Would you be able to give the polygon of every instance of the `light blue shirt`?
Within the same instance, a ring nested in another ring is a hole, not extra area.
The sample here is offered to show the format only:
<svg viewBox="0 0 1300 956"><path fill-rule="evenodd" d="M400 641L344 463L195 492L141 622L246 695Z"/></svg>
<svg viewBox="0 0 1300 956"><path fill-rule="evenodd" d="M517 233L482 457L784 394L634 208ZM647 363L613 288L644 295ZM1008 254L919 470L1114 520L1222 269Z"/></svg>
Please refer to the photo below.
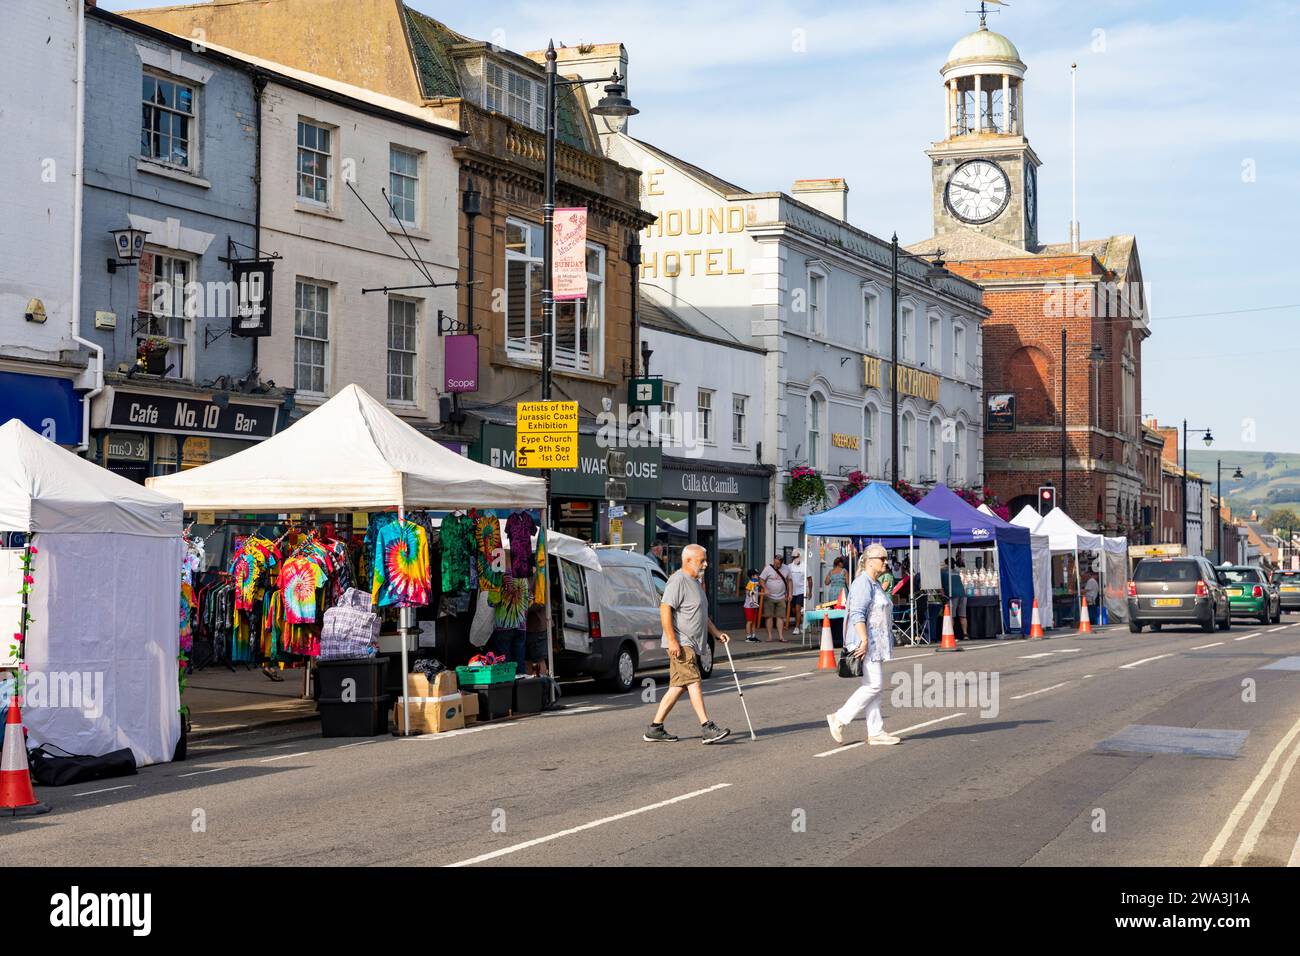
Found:
<svg viewBox="0 0 1300 956"><path fill-rule="evenodd" d="M859 644L856 625L861 622L867 625L869 643L867 659L876 663L892 659L892 625L893 605L885 591L866 574L862 573L855 578L849 588L848 609L848 628L845 635L845 646L851 650Z"/></svg>

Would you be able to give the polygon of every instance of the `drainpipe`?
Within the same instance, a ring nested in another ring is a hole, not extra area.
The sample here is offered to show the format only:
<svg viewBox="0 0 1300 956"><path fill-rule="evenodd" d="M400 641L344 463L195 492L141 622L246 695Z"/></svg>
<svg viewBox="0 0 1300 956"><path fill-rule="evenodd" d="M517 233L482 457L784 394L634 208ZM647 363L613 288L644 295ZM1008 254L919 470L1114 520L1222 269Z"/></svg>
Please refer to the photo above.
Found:
<svg viewBox="0 0 1300 956"><path fill-rule="evenodd" d="M81 337L81 285L84 162L85 38L85 7L79 4L78 19L76 105L74 232L72 264L71 340L95 352L94 385L83 396L82 430L80 443L75 449L78 454L86 453L90 444L90 412L93 399L104 391L104 351L102 346ZM84 384L91 371L89 367L79 378L78 384Z"/></svg>

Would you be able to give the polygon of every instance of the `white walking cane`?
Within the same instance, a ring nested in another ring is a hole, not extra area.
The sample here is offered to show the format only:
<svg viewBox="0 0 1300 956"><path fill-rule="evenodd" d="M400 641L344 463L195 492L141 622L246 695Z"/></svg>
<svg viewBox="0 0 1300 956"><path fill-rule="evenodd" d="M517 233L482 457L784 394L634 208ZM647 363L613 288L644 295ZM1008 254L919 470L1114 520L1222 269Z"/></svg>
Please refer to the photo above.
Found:
<svg viewBox="0 0 1300 956"><path fill-rule="evenodd" d="M728 641L723 644L725 650L726 650L730 665L733 672L733 676L746 718L752 740L756 740L756 735L753 728L744 699L743 690L741 687L730 650Z"/></svg>

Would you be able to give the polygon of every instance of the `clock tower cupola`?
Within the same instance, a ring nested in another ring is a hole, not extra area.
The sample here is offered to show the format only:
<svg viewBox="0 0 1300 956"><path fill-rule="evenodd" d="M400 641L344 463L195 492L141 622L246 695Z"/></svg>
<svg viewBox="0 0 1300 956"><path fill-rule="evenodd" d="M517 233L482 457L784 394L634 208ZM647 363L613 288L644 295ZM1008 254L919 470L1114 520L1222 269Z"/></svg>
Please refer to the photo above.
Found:
<svg viewBox="0 0 1300 956"><path fill-rule="evenodd" d="M926 151L932 162L934 237L973 230L1032 252L1037 246L1037 170L1040 164L1025 135L1024 78L1027 69L1012 41L986 27L986 11L982 2L979 28L956 42L940 72L944 82L944 138Z"/></svg>

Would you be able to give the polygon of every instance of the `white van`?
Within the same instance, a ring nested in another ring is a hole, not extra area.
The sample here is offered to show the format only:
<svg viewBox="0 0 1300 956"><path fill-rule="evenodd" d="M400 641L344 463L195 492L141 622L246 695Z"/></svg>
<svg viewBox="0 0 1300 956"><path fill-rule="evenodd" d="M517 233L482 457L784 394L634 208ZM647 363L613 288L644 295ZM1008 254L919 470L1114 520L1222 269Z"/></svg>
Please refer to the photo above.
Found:
<svg viewBox="0 0 1300 956"><path fill-rule="evenodd" d="M637 553L616 548L596 548L600 572L553 554L550 560L551 601L556 639L554 662L559 676L594 676L616 693L631 690L638 670L667 669L669 652L663 647L659 607L668 579L655 561ZM715 642L711 636L700 660L701 675L706 678L712 674Z"/></svg>

